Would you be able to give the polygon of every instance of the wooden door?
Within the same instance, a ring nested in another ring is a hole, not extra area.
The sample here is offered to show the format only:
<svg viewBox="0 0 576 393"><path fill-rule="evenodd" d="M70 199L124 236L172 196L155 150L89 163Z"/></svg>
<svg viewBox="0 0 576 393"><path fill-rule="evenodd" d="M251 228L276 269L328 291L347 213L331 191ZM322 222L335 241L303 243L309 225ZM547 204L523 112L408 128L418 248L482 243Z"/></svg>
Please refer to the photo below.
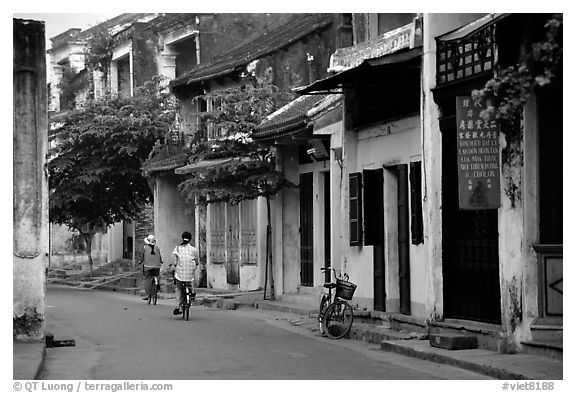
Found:
<svg viewBox="0 0 576 393"><path fill-rule="evenodd" d="M397 202L398 210L398 246L399 268L400 309L401 313L410 315L410 257L409 253L410 243L409 215L408 180L408 164L397 165L398 193L398 198Z"/></svg>
<svg viewBox="0 0 576 393"><path fill-rule="evenodd" d="M240 258L240 262L242 265L247 264L256 264L258 259L256 243L256 222L257 216L256 212L257 202L256 200L247 200L240 203L241 245Z"/></svg>
<svg viewBox="0 0 576 393"><path fill-rule="evenodd" d="M372 170L364 170L363 173L364 190L363 194L364 200L364 224L365 228L364 239L364 245L373 245L373 267L374 309L380 311L386 311L385 302L386 298L385 275L384 238L384 212L383 189L383 168Z"/></svg>
<svg viewBox="0 0 576 393"><path fill-rule="evenodd" d="M227 283L231 285L240 285L239 268L239 259L240 255L239 250L240 246L239 241L240 230L239 213L239 206L237 205L226 204L226 223L227 227L226 240L226 275Z"/></svg>
<svg viewBox="0 0 576 393"><path fill-rule="evenodd" d="M330 182L330 172L326 172L323 176L324 176L324 244L325 256L324 267L331 267L331 218L330 216L331 212L330 191L331 193ZM329 276L331 275L330 271L326 271L325 276L325 282L330 282L331 277Z"/></svg>
<svg viewBox="0 0 576 393"><path fill-rule="evenodd" d="M444 317L478 321L497 324L501 324L498 242L498 217L497 210L459 210L456 146L456 126L455 121L441 122L443 143L442 162L443 171L442 182L442 196L443 200L442 221Z"/></svg>
<svg viewBox="0 0 576 393"><path fill-rule="evenodd" d="M300 175L300 251L301 257L301 286L313 286L313 226L313 173L305 173Z"/></svg>
<svg viewBox="0 0 576 393"><path fill-rule="evenodd" d="M225 204L221 202L211 204L209 208L210 220L210 259L211 263L223 263L226 261L225 252Z"/></svg>

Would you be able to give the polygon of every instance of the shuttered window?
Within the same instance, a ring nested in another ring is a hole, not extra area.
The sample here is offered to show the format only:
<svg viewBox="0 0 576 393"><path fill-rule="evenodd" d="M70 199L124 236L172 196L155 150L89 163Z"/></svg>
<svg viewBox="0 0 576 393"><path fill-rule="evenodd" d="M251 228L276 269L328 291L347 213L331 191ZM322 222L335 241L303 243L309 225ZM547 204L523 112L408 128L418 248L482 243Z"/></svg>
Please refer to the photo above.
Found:
<svg viewBox="0 0 576 393"><path fill-rule="evenodd" d="M362 244L362 174L358 172L349 174L349 215L350 237L350 246L358 246Z"/></svg>
<svg viewBox="0 0 576 393"><path fill-rule="evenodd" d="M411 240L412 244L417 245L423 243L423 227L422 204L421 181L421 161L410 163L410 177L411 209Z"/></svg>

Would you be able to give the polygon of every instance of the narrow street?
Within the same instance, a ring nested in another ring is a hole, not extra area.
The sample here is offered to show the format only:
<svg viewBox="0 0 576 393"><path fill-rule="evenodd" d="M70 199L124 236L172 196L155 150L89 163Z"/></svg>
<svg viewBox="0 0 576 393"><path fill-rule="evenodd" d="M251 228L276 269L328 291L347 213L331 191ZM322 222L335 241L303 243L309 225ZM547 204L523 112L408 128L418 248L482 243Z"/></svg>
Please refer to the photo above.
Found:
<svg viewBox="0 0 576 393"><path fill-rule="evenodd" d="M377 346L349 340L336 341L317 336L308 330L290 325L290 315L270 311L252 310L225 311L203 307L193 307L189 322L172 315L173 302L160 300L156 306L146 304L140 297L120 293L59 287L47 287L47 326L57 340L74 339L76 346L48 348L44 371L41 378L46 380L67 379L191 380L196 379L394 379L398 380L437 379L488 379L484 376L452 367L381 351Z"/></svg>

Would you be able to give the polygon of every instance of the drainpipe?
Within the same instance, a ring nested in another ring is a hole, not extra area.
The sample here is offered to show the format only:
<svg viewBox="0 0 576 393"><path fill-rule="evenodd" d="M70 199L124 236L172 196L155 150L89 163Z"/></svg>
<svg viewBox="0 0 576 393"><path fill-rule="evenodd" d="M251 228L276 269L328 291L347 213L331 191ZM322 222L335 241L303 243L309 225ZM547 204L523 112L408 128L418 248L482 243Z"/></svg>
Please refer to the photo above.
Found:
<svg viewBox="0 0 576 393"><path fill-rule="evenodd" d="M130 84L130 97L134 97L134 69L133 48L133 44L132 40L130 44L129 55L129 64Z"/></svg>

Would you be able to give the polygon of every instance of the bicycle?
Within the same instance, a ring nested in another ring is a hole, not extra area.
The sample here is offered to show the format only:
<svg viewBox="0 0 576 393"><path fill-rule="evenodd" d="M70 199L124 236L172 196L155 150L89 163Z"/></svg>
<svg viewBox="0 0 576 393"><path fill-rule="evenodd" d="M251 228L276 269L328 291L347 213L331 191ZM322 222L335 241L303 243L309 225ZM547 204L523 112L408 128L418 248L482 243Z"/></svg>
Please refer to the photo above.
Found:
<svg viewBox="0 0 576 393"><path fill-rule="evenodd" d="M356 286L355 284L348 282L349 276L345 273L343 277L338 269L330 267L326 268L321 268L322 271L332 271L337 283L330 282L323 285L329 291L323 294L320 303L318 318L320 330L322 334L326 334L329 338L338 339L343 337L348 334L352 326L353 320L353 311L352 306L346 301L352 299ZM335 295L332 296L332 289L336 289ZM338 272L338 277L335 273Z"/></svg>
<svg viewBox="0 0 576 393"><path fill-rule="evenodd" d="M184 284L184 292L182 295L182 316L187 322L189 319L189 311L190 307L196 296L196 294L193 290L192 285L192 281L185 281Z"/></svg>
<svg viewBox="0 0 576 393"><path fill-rule="evenodd" d="M149 305L150 304L153 303L153 306L157 304L159 286L159 280L157 276L153 276L152 279L150 290L147 301Z"/></svg>
<svg viewBox="0 0 576 393"><path fill-rule="evenodd" d="M152 281L148 284L150 287L149 292L146 300L148 304L152 304L156 306L158 297L158 292L160 288L160 284L158 275L152 275L151 279L149 280ZM144 266L143 265L142 271L144 276L146 277L146 271Z"/></svg>

